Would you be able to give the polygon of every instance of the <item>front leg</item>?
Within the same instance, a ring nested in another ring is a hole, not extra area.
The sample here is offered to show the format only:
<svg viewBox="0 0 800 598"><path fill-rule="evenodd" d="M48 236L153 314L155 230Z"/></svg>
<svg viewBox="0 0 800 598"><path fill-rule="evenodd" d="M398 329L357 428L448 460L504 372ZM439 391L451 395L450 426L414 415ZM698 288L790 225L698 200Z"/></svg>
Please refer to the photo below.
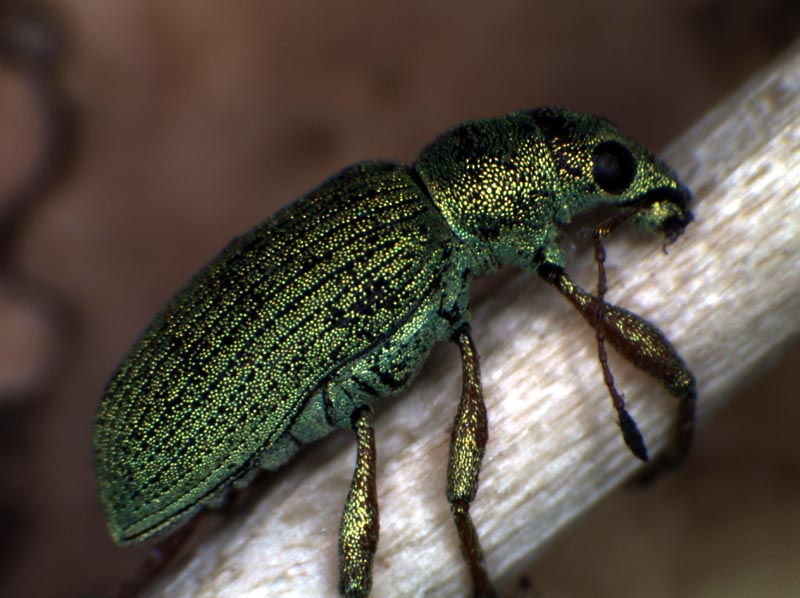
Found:
<svg viewBox="0 0 800 598"><path fill-rule="evenodd" d="M685 363L666 338L652 323L629 311L594 297L575 284L561 268L546 265L539 268L539 274L555 287L581 314L597 331L598 347L605 380L619 416L619 422L625 441L637 457L647 460L647 452L637 426L625 408L623 396L616 389L607 361L604 346L605 339L630 363L657 379L680 401L677 433L673 449L655 464L654 472L660 468L677 466L685 460L691 444L694 428L696 397L695 380Z"/></svg>
<svg viewBox="0 0 800 598"><path fill-rule="evenodd" d="M469 512L469 505L475 497L478 487L478 478L488 436L486 410L481 388L478 356L467 325L455 334L454 341L460 346L463 376L461 399L452 432L447 474L447 496L459 536L462 553L468 564L473 585L473 596L482 598L496 595L486 572L483 554L477 534Z"/></svg>

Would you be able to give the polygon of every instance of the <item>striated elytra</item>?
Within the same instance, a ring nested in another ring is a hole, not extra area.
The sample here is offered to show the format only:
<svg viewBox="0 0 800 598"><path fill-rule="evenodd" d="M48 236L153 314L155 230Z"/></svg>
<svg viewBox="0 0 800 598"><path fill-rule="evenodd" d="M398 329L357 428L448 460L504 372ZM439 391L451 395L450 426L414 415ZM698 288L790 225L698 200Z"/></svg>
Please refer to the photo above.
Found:
<svg viewBox="0 0 800 598"><path fill-rule="evenodd" d="M615 385L606 358L606 341L637 367L652 375L680 400L675 445L650 467L673 466L684 460L691 442L696 396L692 373L656 326L626 310L606 302L603 239L625 221L674 240L691 220L690 195L667 166L604 120L551 107L461 124L426 147L410 167L388 162L365 162L350 166L229 245L176 295L138 340L110 380L99 405L95 427L94 454L98 491L112 538L123 545L172 532L205 507L218 505L230 488L244 486L258 468L277 469L300 447L340 427L353 428L357 439L357 465L343 513L339 540L340 592L346 596L366 596L370 591L372 562L379 537L371 404L379 397L395 395L410 382L436 342L451 340L461 348L464 389L453 427L446 489L476 597L494 595L468 505L476 495L487 430L477 353L469 333L469 286L472 279L508 264L538 273L564 295L595 329L601 365L625 442L637 457L648 461L647 448ZM612 206L614 215L598 224L593 237L598 268L598 294L588 294L567 276L558 241L564 227L576 216L601 206Z"/></svg>

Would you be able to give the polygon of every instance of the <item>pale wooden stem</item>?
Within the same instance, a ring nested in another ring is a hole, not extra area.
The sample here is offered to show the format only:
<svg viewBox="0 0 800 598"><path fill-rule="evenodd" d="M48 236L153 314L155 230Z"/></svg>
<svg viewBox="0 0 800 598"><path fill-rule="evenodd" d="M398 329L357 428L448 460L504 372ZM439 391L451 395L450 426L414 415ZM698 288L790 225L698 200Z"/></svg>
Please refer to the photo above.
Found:
<svg viewBox="0 0 800 598"><path fill-rule="evenodd" d="M684 135L665 155L695 193L695 221L664 256L659 242L626 231L608 243L609 300L646 317L663 329L698 377L700 419L707 417L744 381L754 377L800 328L800 50L795 49ZM490 573L497 581L525 564L558 530L617 486L640 465L622 445L597 362L593 330L536 276L520 275L473 311L473 336L480 353L490 432L480 489L471 510L483 544ZM450 431L462 384L456 348L446 347L437 351L409 393L378 414L376 425L381 532L374 572L374 596L461 595L470 587L445 495L445 477ZM235 515L178 573L162 582L158 591L168 596L334 596L337 580L337 529L355 458L355 440L346 433L313 449L276 478L251 512ZM611 364L652 453L665 443L674 421L676 402L659 390L654 382L616 360ZM594 267L588 254L568 270L588 288L594 287Z"/></svg>

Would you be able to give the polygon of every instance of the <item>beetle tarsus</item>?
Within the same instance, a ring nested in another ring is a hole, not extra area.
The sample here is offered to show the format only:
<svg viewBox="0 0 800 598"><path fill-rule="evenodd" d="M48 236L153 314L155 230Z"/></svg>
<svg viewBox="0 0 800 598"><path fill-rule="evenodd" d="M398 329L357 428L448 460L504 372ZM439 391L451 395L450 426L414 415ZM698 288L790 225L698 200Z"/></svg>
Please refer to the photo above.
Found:
<svg viewBox="0 0 800 598"><path fill-rule="evenodd" d="M468 564L472 581L474 598L495 598L497 594L491 583L485 566L484 557L477 533L469 513L469 503L462 501L458 501L451 504L451 509L459 536L462 554Z"/></svg>

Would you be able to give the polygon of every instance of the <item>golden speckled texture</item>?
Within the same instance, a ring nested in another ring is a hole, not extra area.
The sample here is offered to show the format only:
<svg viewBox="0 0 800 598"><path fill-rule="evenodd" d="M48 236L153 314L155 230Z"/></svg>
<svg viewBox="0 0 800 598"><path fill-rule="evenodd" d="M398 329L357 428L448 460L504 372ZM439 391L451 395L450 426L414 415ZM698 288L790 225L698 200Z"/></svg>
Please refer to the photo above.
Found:
<svg viewBox="0 0 800 598"><path fill-rule="evenodd" d="M106 389L96 418L95 459L100 495L113 536L119 542L139 541L183 520L264 460L274 467L287 459L296 446L288 431L315 394L319 396L327 382L354 374L344 368L385 344L401 325L427 313L419 309L426 298L439 291L448 239L443 220L402 167L382 164L363 164L348 169L229 246L185 287L157 318L123 362ZM326 412L315 430L301 429L296 434L311 439L327 432L342 419L349 426L350 410L330 403L335 397L326 397ZM419 363L394 359L381 370L382 391L400 388ZM361 395L375 395L367 378ZM413 326L427 334L423 321Z"/></svg>
<svg viewBox="0 0 800 598"><path fill-rule="evenodd" d="M11 373L35 372L36 393L25 408L6 410L3 461L4 562L1 596L106 595L138 566L150 546L113 549L97 499L90 447L98 395L127 348L170 295L227 242L345 165L370 157L409 160L434 134L459 121L549 102L608 116L654 149L661 148L773 58L797 33L799 12L783 0L712 3L702 0L669 4L614 1L602 6L578 0L562 3L511 2L498 12L465 3L363 4L241 3L235 11L218 3L168 2L107 3L66 0L44 4L62 15L62 82L80 114L80 144L67 180L35 206L13 246L8 265L68 300L80 318L66 334L44 321L44 351L67 346L68 360L20 368L34 358L27 343L39 337L10 325L3 328L4 366L18 365ZM709 418L702 437L707 451L710 436L723 439L710 477L707 452L695 480L682 471L678 480L728 490L725 501L709 502L714 523L731 520L719 551L703 543L715 526L675 526L675 522L707 521L700 490L658 485L640 514L671 513L645 524L631 515L643 493L628 493L629 511L596 511L571 528L574 533L597 521L619 535L632 530L623 543L642 566L628 578L633 596L656 586L667 596L699 587L718 591L733 561L740 575L759 570L762 591L776 592L776 580L792 580L791 550L779 518L793 517L789 470L782 455L792 455L790 426L798 417L788 388L797 368L783 367L784 384L773 384L775 374L740 373L759 385L751 401L738 393L724 416ZM34 168L43 133L37 98L30 96L14 68L2 74L3 178L5 190ZM609 589L603 595L619 595L617 559L603 542L610 534L593 529L576 539L577 552L541 567L536 586L551 594L544 572L563 571L567 590L556 582L555 595ZM735 406L760 405L768 394L772 412L783 414L776 426L747 428L756 416ZM750 547L745 520L766 540L744 565L732 547ZM684 271L687 287L701 270L706 290L715 255ZM537 299L528 302L530 322L553 317L552 310ZM381 434L381 460L396 469L401 458ZM684 176L704 167L694 153L674 164ZM773 474L754 499L751 466ZM672 248L663 265L682 263L689 238ZM228 527L245 513L236 508L231 516L207 518L206 525ZM345 430L333 445L348 444L341 460L352 467L352 436ZM489 355L488 331L475 329L482 356ZM628 298L630 273L611 284ZM261 476L271 486L287 479L284 471ZM493 409L492 444L504 437ZM326 458L327 446L312 448L311 463ZM733 413L744 413L741 428L726 434L725 425L737 425ZM660 525L670 542L642 550L655 542ZM663 575L647 585L650 560ZM592 568L583 576L570 575L576 566ZM347 489L337 490L330 502L340 503ZM686 302L687 288L671 287ZM658 313L655 320L669 328L669 319ZM749 519L735 516L738 508L749 512ZM549 296L538 280L530 286ZM630 271L642 269L633 255ZM727 296L739 296L723 283Z"/></svg>
<svg viewBox="0 0 800 598"><path fill-rule="evenodd" d="M98 409L94 448L99 493L113 538L120 543L136 542L177 527L204 506L215 506L229 488L247 483L256 467L275 468L288 460L302 443L318 439L337 427L355 427L359 443L358 464L344 512L340 537L342 592L362 596L368 592L378 527L374 482L375 454L366 407L379 397L395 394L409 382L435 344L452 337L462 346L465 384L448 469L448 495L476 589L492 594L468 506L477 491L479 470L486 439L486 417L480 390L477 353L468 335L468 292L471 279L506 263L537 271L561 271L563 261L557 243L564 225L581 212L606 204L635 212L639 226L676 237L693 218L687 208L689 195L666 166L603 120L554 108L548 108L466 123L451 130L424 149L412 167L372 161L351 166L230 245L181 291L150 326L111 379Z"/></svg>
<svg viewBox="0 0 800 598"><path fill-rule="evenodd" d="M642 146L628 139L609 122L598 118L552 108L510 114L505 117L470 122L454 129L423 150L415 164L455 233L472 245L485 262L511 264L530 270L545 262L563 266L563 259L556 243L560 228L575 216L599 205L624 205L634 203L649 195L665 200L638 213L636 225L648 230L662 230L672 220L686 222L688 193L679 183L670 168ZM598 146L610 142L622 145L633 160L634 178L618 192L607 193L597 183L593 174L595 163L593 153Z"/></svg>
<svg viewBox="0 0 800 598"><path fill-rule="evenodd" d="M379 530L376 473L377 463L371 408L367 407L355 412L353 420L353 427L356 434L358 448L356 465L351 488L346 501L340 528L339 551L341 561L341 576L339 590L343 596L352 597L368 595L371 589L372 562L378 542Z"/></svg>

